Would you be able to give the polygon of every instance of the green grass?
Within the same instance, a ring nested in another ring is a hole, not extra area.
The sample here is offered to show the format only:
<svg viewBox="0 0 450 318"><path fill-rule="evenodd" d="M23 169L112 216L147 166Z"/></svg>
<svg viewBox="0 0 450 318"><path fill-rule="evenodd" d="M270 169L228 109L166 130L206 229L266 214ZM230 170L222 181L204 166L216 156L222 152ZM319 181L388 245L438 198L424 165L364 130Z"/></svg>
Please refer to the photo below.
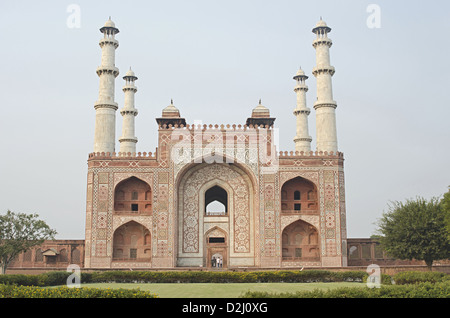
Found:
<svg viewBox="0 0 450 318"><path fill-rule="evenodd" d="M140 283L104 283L82 284L81 287L110 288L116 288L133 289L138 288L143 291L148 291L156 294L161 298L239 298L244 292L253 291L277 293L303 291L311 291L315 289L333 289L343 287L363 288L366 287L366 283L344 282L337 282L335 283L228 283L193 283L189 284L179 283L154 283L150 284Z"/></svg>

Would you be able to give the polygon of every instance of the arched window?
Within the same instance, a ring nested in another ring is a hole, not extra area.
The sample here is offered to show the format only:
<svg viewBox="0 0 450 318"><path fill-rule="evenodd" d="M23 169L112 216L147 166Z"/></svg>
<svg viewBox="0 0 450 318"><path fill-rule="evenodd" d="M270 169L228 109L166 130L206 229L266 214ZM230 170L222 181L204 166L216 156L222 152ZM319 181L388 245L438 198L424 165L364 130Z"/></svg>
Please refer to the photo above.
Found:
<svg viewBox="0 0 450 318"><path fill-rule="evenodd" d="M81 261L81 253L79 249L78 248L74 248L71 253L72 253L71 260L71 262L75 264L79 264Z"/></svg>
<svg viewBox="0 0 450 318"><path fill-rule="evenodd" d="M62 262L68 262L68 255L66 249L61 249L59 252L59 261Z"/></svg>
<svg viewBox="0 0 450 318"><path fill-rule="evenodd" d="M28 250L24 253L23 257L23 261L26 262L31 262L32 257L32 253L31 249L29 250Z"/></svg>
<svg viewBox="0 0 450 318"><path fill-rule="evenodd" d="M301 195L300 191L295 191L294 194L294 200L301 200Z"/></svg>
<svg viewBox="0 0 450 318"><path fill-rule="evenodd" d="M35 262L43 262L43 254L41 249L39 248L38 248L35 253Z"/></svg>
<svg viewBox="0 0 450 318"><path fill-rule="evenodd" d="M226 215L228 211L227 206L228 208L228 195L226 191L222 188L218 186L214 186L205 192L205 211L206 215Z"/></svg>

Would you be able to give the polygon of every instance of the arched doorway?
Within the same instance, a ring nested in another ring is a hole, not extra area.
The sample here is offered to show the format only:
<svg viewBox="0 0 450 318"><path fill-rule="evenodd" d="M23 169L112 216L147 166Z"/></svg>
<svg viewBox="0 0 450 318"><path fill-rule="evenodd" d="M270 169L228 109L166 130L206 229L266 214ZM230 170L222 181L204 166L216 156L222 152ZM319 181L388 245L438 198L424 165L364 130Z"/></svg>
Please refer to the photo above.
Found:
<svg viewBox="0 0 450 318"><path fill-rule="evenodd" d="M221 229L216 227L208 232L205 236L206 242L205 241L206 253L206 267L215 269L226 268L228 263L228 242L226 233Z"/></svg>
<svg viewBox="0 0 450 318"><path fill-rule="evenodd" d="M283 261L320 261L319 244L319 237L317 229L312 225L302 220L298 220L287 226L282 233L282 257Z"/></svg>
<svg viewBox="0 0 450 318"><path fill-rule="evenodd" d="M222 251L225 245L227 249L223 264L227 266L255 266L255 206L255 192L251 175L239 165L235 164L217 163L208 164L203 163L188 165L177 178L178 211L177 230L178 241L176 258L177 266L188 267L209 266L213 253L208 255L207 245L217 248L220 243ZM216 226L222 228L227 234L225 243L213 242L209 243L206 237L206 233ZM217 215L207 215L207 206L215 201L223 206Z"/></svg>
<svg viewBox="0 0 450 318"><path fill-rule="evenodd" d="M149 230L142 225L134 221L131 221L122 225L115 230L113 237L113 261L119 261L148 262L151 258L151 236Z"/></svg>

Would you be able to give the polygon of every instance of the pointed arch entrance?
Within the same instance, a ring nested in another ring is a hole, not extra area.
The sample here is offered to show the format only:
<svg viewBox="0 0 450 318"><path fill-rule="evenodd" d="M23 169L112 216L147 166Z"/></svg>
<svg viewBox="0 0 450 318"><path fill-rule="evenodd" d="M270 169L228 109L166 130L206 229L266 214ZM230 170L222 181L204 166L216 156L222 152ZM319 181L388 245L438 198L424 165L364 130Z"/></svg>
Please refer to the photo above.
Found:
<svg viewBox="0 0 450 318"><path fill-rule="evenodd" d="M251 177L238 164L210 163L193 164L184 170L177 183L178 195L178 224L177 266L207 266L211 264L211 258L214 254L209 254L209 247L217 248L217 244L222 244L223 257L227 266L255 266L255 223L257 219L254 214L255 200L254 188ZM211 243L205 234L215 227L221 228L227 235L225 242L212 239ZM224 212L208 214L206 206L213 201L217 201L224 205ZM223 249L226 245L226 253Z"/></svg>
<svg viewBox="0 0 450 318"><path fill-rule="evenodd" d="M205 234L206 264L206 268L214 268L218 269L223 268L227 268L228 260L228 236L225 231L217 227L214 227Z"/></svg>

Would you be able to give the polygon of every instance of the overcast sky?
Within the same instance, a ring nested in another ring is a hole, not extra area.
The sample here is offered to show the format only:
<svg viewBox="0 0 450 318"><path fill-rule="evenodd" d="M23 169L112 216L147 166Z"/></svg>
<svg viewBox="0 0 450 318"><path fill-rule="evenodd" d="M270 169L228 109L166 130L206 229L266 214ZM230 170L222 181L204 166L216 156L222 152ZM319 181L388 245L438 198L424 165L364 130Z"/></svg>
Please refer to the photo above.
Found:
<svg viewBox="0 0 450 318"><path fill-rule="evenodd" d="M309 75L307 101L311 110L316 96L315 78L311 73L315 63L312 29L321 17L332 29L331 64L337 69L333 79L334 98L337 102L338 149L344 153L348 237L368 237L375 233L375 223L392 200L404 201L408 198L441 196L450 184L450 40L450 1L379 1L375 0L319 1L281 0L263 1L235 0L219 1L60 1L1 1L0 6L0 81L1 99L0 214L9 209L16 212L36 213L58 232L58 239L84 239L87 162L88 153L93 151L94 123L99 80L94 70L100 65L99 29L110 16L120 30L117 36L120 45L116 52L116 64L121 73L116 81L116 102L123 106L122 77L131 65L138 78L136 131L138 151L154 152L157 145L157 128L155 119L170 102L171 97L189 124L197 120L214 124L243 124L260 99L270 110L280 134L280 151L294 151L295 118L292 112L296 102L293 77L300 66ZM310 131L315 149L315 110L309 117ZM121 115L117 112L117 139L121 134ZM79 20L74 19L72 8L79 8ZM377 15L369 4L376 4L381 14Z"/></svg>

